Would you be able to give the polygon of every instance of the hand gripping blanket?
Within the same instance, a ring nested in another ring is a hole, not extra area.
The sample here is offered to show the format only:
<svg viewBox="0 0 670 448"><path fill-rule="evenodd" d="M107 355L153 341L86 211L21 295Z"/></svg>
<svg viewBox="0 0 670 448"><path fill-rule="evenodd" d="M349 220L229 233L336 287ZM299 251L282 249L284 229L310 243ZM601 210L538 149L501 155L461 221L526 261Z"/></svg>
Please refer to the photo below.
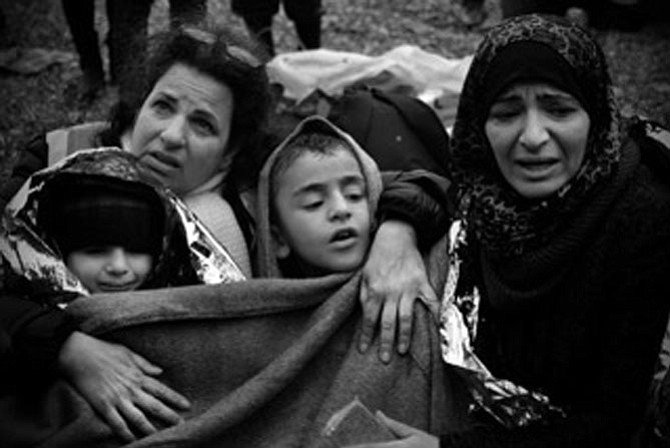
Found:
<svg viewBox="0 0 670 448"><path fill-rule="evenodd" d="M440 359L439 339L434 319L425 306L417 301L411 351L405 356L394 355L390 364L380 363L374 346L363 355L356 348L361 316L358 301L359 276L336 275L310 280L262 279L223 285L202 285L84 297L71 302L67 310L77 317L85 331L104 339L124 344L164 368L161 380L190 399L193 407L184 417L186 422L132 443L132 447L317 447L324 444L319 434L332 414L356 397L372 410L380 409L389 416L433 433L442 433L456 428L462 423L456 391ZM65 382L59 380L44 391L0 397L0 437L4 447L112 447L122 445L79 394Z"/></svg>

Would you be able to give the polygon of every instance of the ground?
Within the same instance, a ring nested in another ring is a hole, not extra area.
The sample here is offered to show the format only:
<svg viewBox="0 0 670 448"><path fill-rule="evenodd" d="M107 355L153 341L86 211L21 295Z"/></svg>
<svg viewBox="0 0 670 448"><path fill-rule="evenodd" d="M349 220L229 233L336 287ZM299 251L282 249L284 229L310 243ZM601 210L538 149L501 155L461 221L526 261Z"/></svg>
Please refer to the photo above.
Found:
<svg viewBox="0 0 670 448"><path fill-rule="evenodd" d="M0 4L6 16L6 29L0 37L0 51L16 46L26 48L35 47L63 50L73 54L68 62L54 65L34 76L22 76L0 71L0 185L4 181L20 150L31 137L60 126L104 118L116 95L114 89L108 88L104 96L89 106L83 106L69 99L64 90L80 76L74 51L58 0L0 0ZM323 20L323 47L376 55L401 44L412 44L446 57L459 57L473 53L482 36L483 29L470 29L459 24L453 13L452 0L323 0L325 14ZM636 32L598 31L597 36L608 58L618 97L625 114L640 114L651 117L670 128L670 19L651 24ZM275 21L275 35L278 51L293 51L298 43L289 22L280 14ZM242 29L241 22L231 12L227 0L209 0L209 10L214 20ZM167 23L167 0L157 0L151 18L151 30L159 29ZM96 0L96 21L102 37L105 32L104 0ZM497 0L487 0L486 7L490 17L488 24L493 23L500 15Z"/></svg>

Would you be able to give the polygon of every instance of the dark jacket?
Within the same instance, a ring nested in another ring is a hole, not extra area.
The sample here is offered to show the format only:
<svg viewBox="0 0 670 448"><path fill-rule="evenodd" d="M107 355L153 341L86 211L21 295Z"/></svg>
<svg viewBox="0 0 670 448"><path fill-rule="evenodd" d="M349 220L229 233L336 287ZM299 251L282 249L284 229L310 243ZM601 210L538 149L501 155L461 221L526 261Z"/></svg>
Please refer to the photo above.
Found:
<svg viewBox="0 0 670 448"><path fill-rule="evenodd" d="M0 394L10 391L19 383L32 385L45 384L57 376L57 360L60 349L65 341L76 328L74 323L70 316L58 308L44 306L24 299L15 295L3 294L0 304Z"/></svg>
<svg viewBox="0 0 670 448"><path fill-rule="evenodd" d="M445 435L441 440L442 446L475 447L559 447L628 446L631 435L641 422L646 394L670 308L670 186L666 172L664 177L645 164L648 141L639 145L630 141L625 146L619 172L629 171L629 177L600 218L599 224L579 242L579 250L566 262L557 264L551 276L539 278L533 275L536 266L543 261L534 252L503 266L487 261L476 242L471 246L471 272L482 293L482 304L475 351L496 377L508 379L527 388L544 393L568 415L548 424L508 430L493 425L458 434ZM533 292L522 301L492 300L492 296L511 298L509 287ZM587 206L592 206L601 192Z"/></svg>

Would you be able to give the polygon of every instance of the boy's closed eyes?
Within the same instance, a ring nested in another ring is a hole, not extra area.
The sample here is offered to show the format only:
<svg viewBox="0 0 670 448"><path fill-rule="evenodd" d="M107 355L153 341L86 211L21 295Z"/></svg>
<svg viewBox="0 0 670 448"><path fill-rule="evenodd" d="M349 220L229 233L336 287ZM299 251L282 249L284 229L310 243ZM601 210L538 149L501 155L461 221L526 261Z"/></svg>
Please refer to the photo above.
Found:
<svg viewBox="0 0 670 448"><path fill-rule="evenodd" d="M294 257L312 273L328 273L354 270L362 263L369 245L371 223L366 184L358 161L351 151L341 146L325 153L303 152L273 180L276 186L274 205L276 220L273 229L278 258Z"/></svg>
<svg viewBox="0 0 670 448"><path fill-rule="evenodd" d="M294 197L298 204L304 208L313 210L325 204L329 194L333 194L328 191L329 186L324 183L307 185L294 193ZM362 201L367 199L365 182L362 176L358 174L356 175L342 177L338 182L338 186L341 193L350 201Z"/></svg>

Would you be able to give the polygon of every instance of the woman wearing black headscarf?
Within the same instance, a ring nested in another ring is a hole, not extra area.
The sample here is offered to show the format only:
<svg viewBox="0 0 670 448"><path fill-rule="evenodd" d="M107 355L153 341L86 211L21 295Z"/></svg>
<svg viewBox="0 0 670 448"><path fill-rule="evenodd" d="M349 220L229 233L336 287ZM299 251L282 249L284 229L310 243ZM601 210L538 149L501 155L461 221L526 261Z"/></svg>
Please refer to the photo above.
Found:
<svg viewBox="0 0 670 448"><path fill-rule="evenodd" d="M471 347L467 341L459 347L472 348L475 356L465 357L469 387L476 389L475 402L487 417L469 429L437 438L385 419L402 440L391 446L417 447L421 446L610 447L627 446L642 418L646 394L668 315L670 294L670 186L649 160L662 150L640 125L620 120L602 50L586 31L556 17L533 15L509 19L490 31L478 49L463 89L453 133L451 167L459 213L452 229L451 287L447 287L443 301L441 328L445 361L451 362L455 343L451 304L466 314L465 323L477 322ZM496 396L492 383L507 393Z"/></svg>

